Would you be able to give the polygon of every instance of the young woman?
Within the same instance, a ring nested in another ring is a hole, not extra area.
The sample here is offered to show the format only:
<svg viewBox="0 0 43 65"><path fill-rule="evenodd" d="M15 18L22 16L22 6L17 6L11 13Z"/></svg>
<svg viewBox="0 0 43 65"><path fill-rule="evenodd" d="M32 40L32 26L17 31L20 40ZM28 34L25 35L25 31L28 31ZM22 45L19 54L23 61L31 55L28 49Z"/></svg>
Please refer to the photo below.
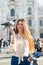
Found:
<svg viewBox="0 0 43 65"><path fill-rule="evenodd" d="M13 46L12 47L13 55L11 61L11 65L30 65L30 61L32 61L28 58L29 54L30 54L34 52L34 42L28 27L26 21L23 19L19 19L16 24L16 33L14 32L13 27L14 26L10 26L9 28L9 32L10 31L12 35L11 38L11 42Z"/></svg>

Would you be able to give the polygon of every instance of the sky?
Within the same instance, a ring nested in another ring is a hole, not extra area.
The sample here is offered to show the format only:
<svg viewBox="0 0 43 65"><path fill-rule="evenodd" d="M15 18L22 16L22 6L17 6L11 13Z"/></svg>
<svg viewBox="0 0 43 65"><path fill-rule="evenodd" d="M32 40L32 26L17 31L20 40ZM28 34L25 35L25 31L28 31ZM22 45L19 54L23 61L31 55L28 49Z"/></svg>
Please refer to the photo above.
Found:
<svg viewBox="0 0 43 65"><path fill-rule="evenodd" d="M43 0L37 0L38 4L41 6L43 6Z"/></svg>

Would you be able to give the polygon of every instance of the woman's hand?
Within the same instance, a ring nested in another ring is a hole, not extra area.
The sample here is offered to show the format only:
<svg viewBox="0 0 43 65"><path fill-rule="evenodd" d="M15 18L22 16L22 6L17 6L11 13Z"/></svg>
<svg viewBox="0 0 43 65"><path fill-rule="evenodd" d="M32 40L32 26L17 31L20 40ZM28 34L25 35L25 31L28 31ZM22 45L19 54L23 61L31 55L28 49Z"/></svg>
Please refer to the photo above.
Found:
<svg viewBox="0 0 43 65"><path fill-rule="evenodd" d="M27 61L28 60L30 62L34 59L30 58L32 57L28 57Z"/></svg>
<svg viewBox="0 0 43 65"><path fill-rule="evenodd" d="M14 27L12 26L9 27L9 32L12 34L14 34Z"/></svg>

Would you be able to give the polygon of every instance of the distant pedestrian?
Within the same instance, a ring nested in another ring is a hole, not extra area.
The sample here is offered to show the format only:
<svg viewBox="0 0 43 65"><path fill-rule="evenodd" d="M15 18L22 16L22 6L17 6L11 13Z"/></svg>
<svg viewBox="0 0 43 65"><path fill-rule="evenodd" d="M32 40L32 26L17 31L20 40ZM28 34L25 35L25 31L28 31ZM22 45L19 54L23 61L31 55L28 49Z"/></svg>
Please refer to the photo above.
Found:
<svg viewBox="0 0 43 65"><path fill-rule="evenodd" d="M37 43L36 41L37 45L37 52L41 52L42 51L41 42L42 44L41 40L37 39Z"/></svg>

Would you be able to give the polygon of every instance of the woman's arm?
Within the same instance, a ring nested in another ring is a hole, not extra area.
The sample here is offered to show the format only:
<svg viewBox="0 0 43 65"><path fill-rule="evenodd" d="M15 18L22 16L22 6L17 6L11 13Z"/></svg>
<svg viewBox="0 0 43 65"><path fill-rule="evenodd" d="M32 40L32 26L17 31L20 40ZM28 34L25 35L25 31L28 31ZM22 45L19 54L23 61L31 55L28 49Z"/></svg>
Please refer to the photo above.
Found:
<svg viewBox="0 0 43 65"><path fill-rule="evenodd" d="M10 42L10 50L13 51L14 51L14 37L15 36L11 35Z"/></svg>
<svg viewBox="0 0 43 65"><path fill-rule="evenodd" d="M16 46L16 36L15 31L11 36L11 41L12 49L15 53L17 49Z"/></svg>
<svg viewBox="0 0 43 65"><path fill-rule="evenodd" d="M11 42L10 40L11 44L14 44L14 39L15 33L11 35Z"/></svg>

